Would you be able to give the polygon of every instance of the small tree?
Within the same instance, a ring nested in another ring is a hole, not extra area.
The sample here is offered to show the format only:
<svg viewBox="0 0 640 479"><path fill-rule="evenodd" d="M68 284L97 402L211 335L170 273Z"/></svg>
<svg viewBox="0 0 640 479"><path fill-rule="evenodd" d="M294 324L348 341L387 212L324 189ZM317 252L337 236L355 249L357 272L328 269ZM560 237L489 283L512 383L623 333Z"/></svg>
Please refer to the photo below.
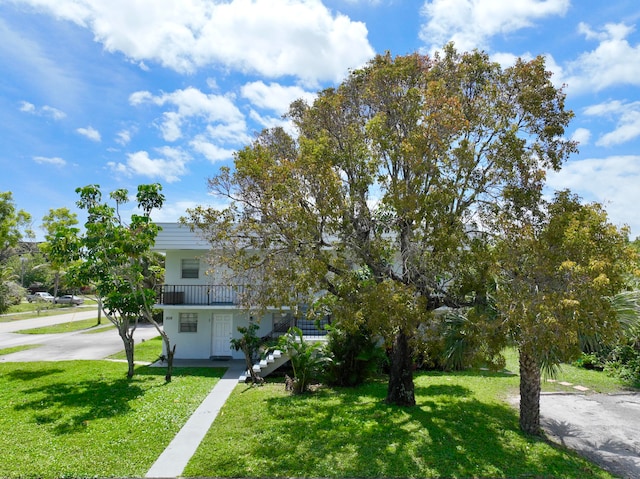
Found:
<svg viewBox="0 0 640 479"><path fill-rule="evenodd" d="M291 328L286 335L280 337L279 345L286 353L290 360L294 374L293 383L293 390L294 394L299 394L308 391L310 384L319 377L323 366L329 359L321 353L322 343L311 343L305 340L303 336L303 332L298 328Z"/></svg>
<svg viewBox="0 0 640 479"><path fill-rule="evenodd" d="M565 191L557 194L547 211L519 215L520 222L513 217L506 219L504 233L499 247L498 284L496 295L496 306L507 330L519 351L520 380L520 428L530 434L540 434L539 410L541 370L551 370L562 362L574 359L581 353L581 338L598 336L602 341L612 338L620 329L611 298L623 289L634 261L634 254L628 244L625 230L620 230L608 222L606 213L598 204L582 205L576 196Z"/></svg>
<svg viewBox="0 0 640 479"><path fill-rule="evenodd" d="M237 330L242 334L241 338L235 338L231 339L231 346L237 351L242 351L245 357L246 366L253 384L261 384L264 380L257 375L253 368L253 363L255 360L261 344L261 339L256 335L256 331L259 329L259 325L255 323L250 323L248 327L238 327Z"/></svg>
<svg viewBox="0 0 640 479"><path fill-rule="evenodd" d="M75 226L78 224L77 215L73 213L67 208L61 208L57 209L50 209L49 213L43 217L43 222L42 227L46 232L45 237L46 241L40 245L40 249L47 259L54 274L54 289L53 296L57 297L60 284L60 279L61 275L67 267L75 261L79 259L79 250L78 237L80 230Z"/></svg>
<svg viewBox="0 0 640 479"><path fill-rule="evenodd" d="M142 215L132 214L129 224L125 222L121 216L120 208L129 201L127 189L119 189L109 194L116 207L111 206L102 200L102 195L98 184L75 189L81 198L76 205L87 211L88 217L85 226L86 232L79 239L81 260L73 269L74 276L80 284L94 284L99 297L103 298L102 307L106 317L116 326L123 341L128 363L128 378L134 375L134 333L141 316L155 326L163 340L167 354L167 381L171 380L175 347L171 347L169 337L153 317L153 306L155 302L155 291L145 286L144 271L149 262L147 258L159 230L149 217L154 209L161 208L164 201L160 184L139 185L136 199Z"/></svg>

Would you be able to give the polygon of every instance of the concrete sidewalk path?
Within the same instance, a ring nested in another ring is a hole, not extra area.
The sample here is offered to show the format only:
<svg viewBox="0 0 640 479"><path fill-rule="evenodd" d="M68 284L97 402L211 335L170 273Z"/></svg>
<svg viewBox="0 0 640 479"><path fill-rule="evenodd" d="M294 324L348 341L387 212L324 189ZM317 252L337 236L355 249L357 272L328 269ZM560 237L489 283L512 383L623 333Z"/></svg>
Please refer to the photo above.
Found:
<svg viewBox="0 0 640 479"><path fill-rule="evenodd" d="M145 477L150 478L158 478L179 477L201 442L229 396L238 383L238 378L244 371L246 367L244 361L234 360L219 364L223 367L228 366L227 370L221 379L216 384L211 391L149 470ZM211 367L211 361L207 361Z"/></svg>

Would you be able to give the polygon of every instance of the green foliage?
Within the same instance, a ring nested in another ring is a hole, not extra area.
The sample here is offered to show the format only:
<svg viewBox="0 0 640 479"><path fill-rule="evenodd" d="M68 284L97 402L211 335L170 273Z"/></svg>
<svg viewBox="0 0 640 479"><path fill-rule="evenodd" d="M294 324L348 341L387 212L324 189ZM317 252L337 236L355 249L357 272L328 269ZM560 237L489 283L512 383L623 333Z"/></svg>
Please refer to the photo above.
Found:
<svg viewBox="0 0 640 479"><path fill-rule="evenodd" d="M362 325L356 330L343 330L338 327L328 327L328 341L325 347L326 354L331 360L326 364L324 376L326 382L331 385L352 387L360 385L375 373L380 371L386 358L384 350L367 329L366 325Z"/></svg>
<svg viewBox="0 0 640 479"><path fill-rule="evenodd" d="M323 367L329 360L322 352L322 343L316 342L310 342L304 339L303 332L298 328L291 328L286 334L280 337L278 346L284 351L289 358L291 363L294 375L293 382L293 393L296 394L307 392L311 384L320 378Z"/></svg>
<svg viewBox="0 0 640 479"><path fill-rule="evenodd" d="M553 86L542 56L503 69L483 52L459 53L450 45L433 58L418 54L400 56L378 55L362 68L351 72L338 87L320 91L311 105L301 100L291 103L289 116L296 131L291 135L281 128L266 130L235 155L234 168L223 168L209 182L211 192L229 200L229 207L223 210L202 207L191 210L189 220L212 244L212 264L227 266L230 276L252 286L245 298L247 305L296 307L300 303L312 304L319 290L335 297L333 308L353 311L343 317L367 324L370 331L383 337L393 358L389 384L401 404L412 404L412 347L418 328L438 307L471 308L482 302L489 280L493 234L503 210L515 213L523 208L536 209L541 199L546 169L558 169L577 146L563 134L573 114L564 107L564 93ZM355 269L369 273L363 285L353 278Z"/></svg>
<svg viewBox="0 0 640 479"><path fill-rule="evenodd" d="M71 221L56 220L52 229L54 238L48 251L49 256L60 265L72 257L80 260L71 265L68 273L78 285L94 284L98 296L102 299L102 306L106 316L117 327L127 352L129 378L134 374L133 335L140 317L154 325L164 340L169 357L166 379L170 382L173 354L168 336L154 319L153 310L156 295L153 288L158 271L155 258L149 253L160 228L150 220L151 210L161 207L164 201L161 184L139 185L136 199L142 214L132 214L128 223L122 218L120 210L129 200L128 191L124 189L115 190L108 195L115 206L103 201L99 185L90 185L75 189L80 198L76 205L87 212L84 235L79 236ZM66 216L60 213L59 218Z"/></svg>
<svg viewBox="0 0 640 479"><path fill-rule="evenodd" d="M521 393L521 419L523 428L534 435L539 432L539 414L540 370L552 370L562 362L571 361L578 357L586 340L594 338L607 345L618 336L620 327L611 298L625 288L627 279L633 268L635 256L627 241L627 232L609 224L605 210L598 204L585 205L574 195L562 190L547 206L546 211L505 212L502 225L503 230L498 249L496 307L510 338L520 351Z"/></svg>
<svg viewBox="0 0 640 479"><path fill-rule="evenodd" d="M251 323L246 327L238 327L237 330L243 335L239 338L232 338L230 341L232 347L237 351L243 351L251 363L256 360L262 342L260 337L258 337L256 333L259 329L259 325L255 323Z"/></svg>
<svg viewBox="0 0 640 479"><path fill-rule="evenodd" d="M258 354L262 341L257 335L256 333L259 328L259 324L251 322L247 327L238 327L237 330L243 335L239 338L232 338L230 341L232 347L237 351L242 351L245 357L246 368L254 384L262 384L263 380L257 375L253 369L253 366Z"/></svg>
<svg viewBox="0 0 640 479"><path fill-rule="evenodd" d="M13 199L12 192L7 191L5 192L0 192L0 264L4 263L14 252L13 249L19 242L25 238L31 239L35 236L31 228L31 215L23 210L17 210Z"/></svg>

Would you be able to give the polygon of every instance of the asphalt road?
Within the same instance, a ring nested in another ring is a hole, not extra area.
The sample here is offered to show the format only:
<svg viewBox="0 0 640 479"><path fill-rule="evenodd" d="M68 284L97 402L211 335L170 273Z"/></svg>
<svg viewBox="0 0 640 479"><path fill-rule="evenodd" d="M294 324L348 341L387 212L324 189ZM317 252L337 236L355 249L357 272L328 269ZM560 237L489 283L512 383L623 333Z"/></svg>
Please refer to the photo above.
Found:
<svg viewBox="0 0 640 479"><path fill-rule="evenodd" d="M576 451L618 476L629 479L640 479L640 394L558 394L554 393L541 395L541 423L551 439Z"/></svg>
<svg viewBox="0 0 640 479"><path fill-rule="evenodd" d="M0 324L0 349L22 345L39 344L39 347L10 354L0 356L0 362L56 361L86 359L102 359L123 350L123 344L115 328L107 328L104 332L96 333L88 333L81 331L57 334L20 334L16 331L93 318L97 318L97 310L83 311L75 311L71 308L69 313L55 316L18 320ZM159 335L156 329L151 325L139 325L134 334L135 342L150 339ZM104 316L102 320L105 325L110 324Z"/></svg>

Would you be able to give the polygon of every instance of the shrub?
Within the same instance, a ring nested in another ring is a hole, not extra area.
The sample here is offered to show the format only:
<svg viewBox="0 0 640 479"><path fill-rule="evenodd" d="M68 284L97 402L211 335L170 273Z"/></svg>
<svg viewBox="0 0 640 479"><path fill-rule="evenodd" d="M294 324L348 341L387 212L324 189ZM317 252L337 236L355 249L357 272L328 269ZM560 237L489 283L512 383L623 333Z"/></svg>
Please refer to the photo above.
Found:
<svg viewBox="0 0 640 479"><path fill-rule="evenodd" d="M286 335L280 336L279 345L286 353L290 360L294 374L292 385L292 389L293 393L298 394L308 391L310 384L315 381L321 376L324 364L330 360L321 352L322 342L310 343L304 339L302 331L298 328L290 328Z"/></svg>
<svg viewBox="0 0 640 479"><path fill-rule="evenodd" d="M329 328L328 341L325 350L331 361L326 365L325 375L326 381L333 385L354 387L361 384L373 373L379 370L386 357L383 350L363 324L357 331L351 332L332 327Z"/></svg>

